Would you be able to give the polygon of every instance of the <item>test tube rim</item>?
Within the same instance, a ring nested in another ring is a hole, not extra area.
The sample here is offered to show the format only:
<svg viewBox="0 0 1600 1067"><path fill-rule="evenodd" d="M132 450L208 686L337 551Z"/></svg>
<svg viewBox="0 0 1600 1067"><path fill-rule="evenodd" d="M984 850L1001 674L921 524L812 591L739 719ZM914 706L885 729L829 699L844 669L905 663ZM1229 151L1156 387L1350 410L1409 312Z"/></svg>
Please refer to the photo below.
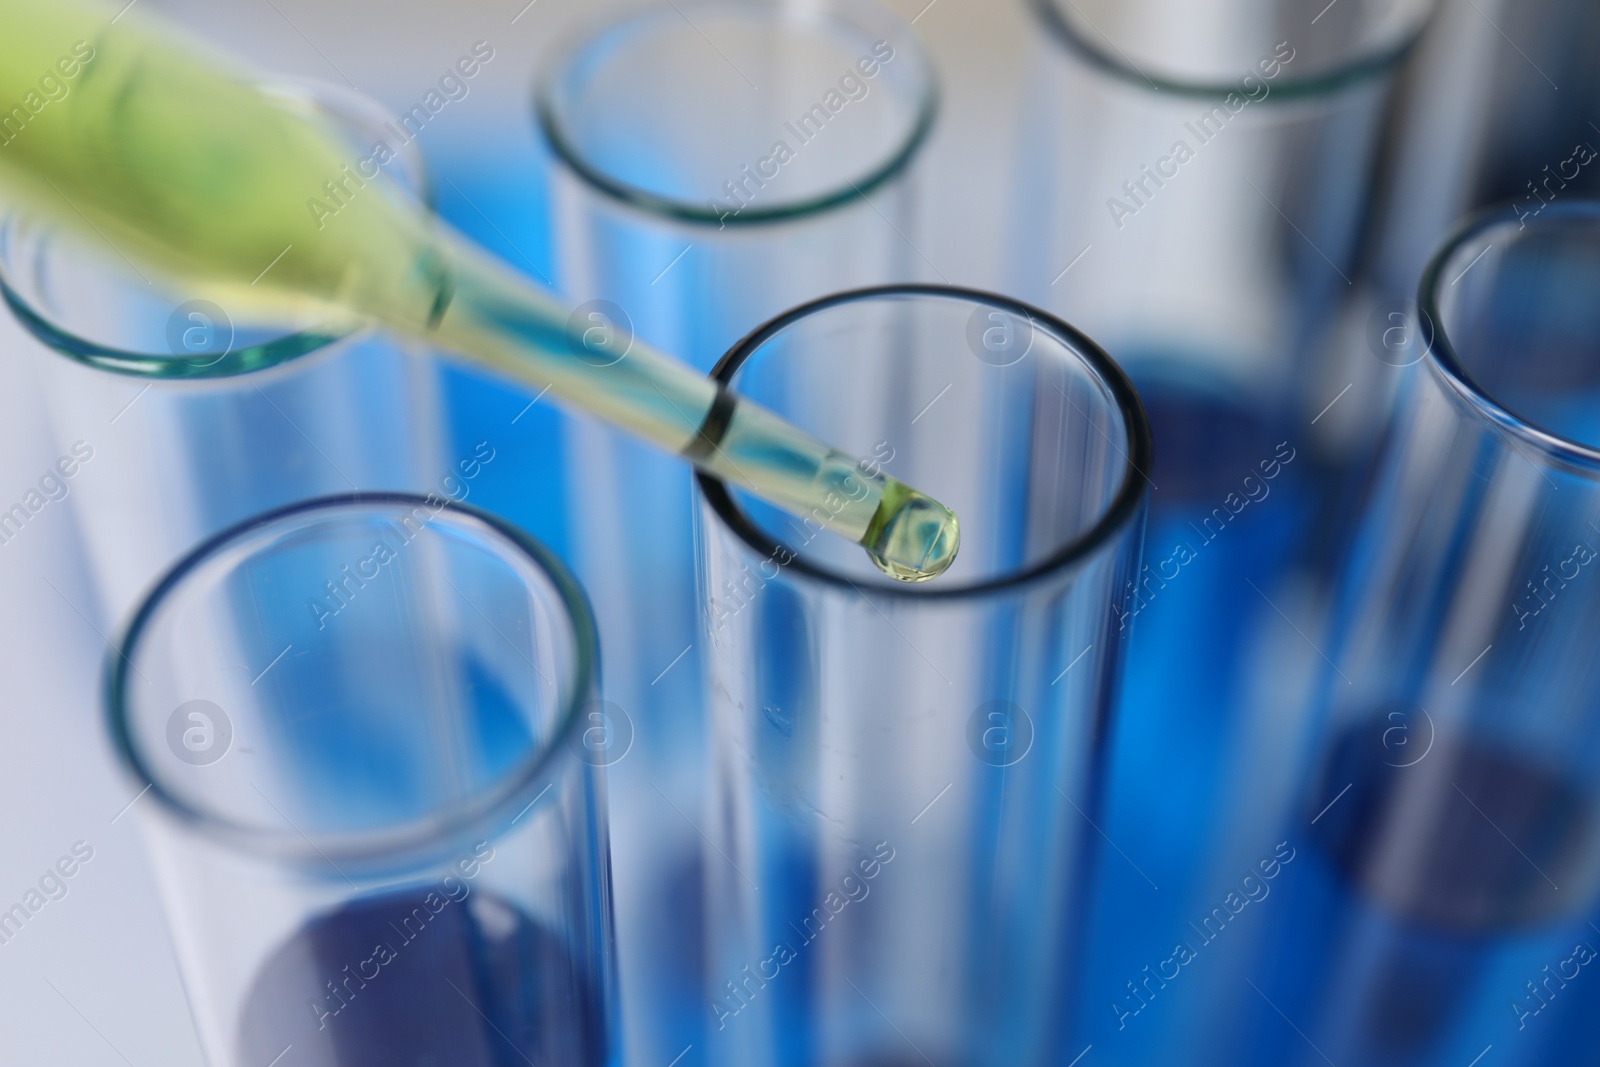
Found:
<svg viewBox="0 0 1600 1067"><path fill-rule="evenodd" d="M95 342L57 324L23 294L8 266L7 256L0 254L0 298L26 331L57 354L94 369L132 378L165 382L217 382L265 372L302 361L346 341L358 341L374 332L367 327L290 328L268 340L231 350L214 362L205 363L172 354L144 352ZM265 93L328 116L333 126L353 136L378 129L395 119L380 102L355 89L316 77L259 79L258 86ZM412 142L399 148L415 172L403 187L417 202L432 210L436 201L433 181L423 158ZM19 227L34 216L20 208L0 216L0 253L9 245Z"/></svg>
<svg viewBox="0 0 1600 1067"><path fill-rule="evenodd" d="M746 360L776 334L810 315L846 304L886 298L937 297L985 305L1029 319L1034 328L1053 334L1087 364L1113 397L1126 427L1122 482L1096 522L1051 555L1023 569L993 579L961 585L949 585L936 581L917 584L880 582L869 586L875 595L914 601L968 601L1031 587L1055 577L1105 547L1140 514L1146 495L1153 448L1149 422L1141 400L1126 373L1106 351L1076 328L1057 317L1020 301L980 289L934 284L897 284L856 289L828 295L791 309L757 328L722 355L709 376L730 389L734 376ZM782 549L736 504L724 481L698 469L695 473L698 489L723 524L750 549L769 559ZM860 593L862 584L845 575L816 565L792 550L784 569L830 586Z"/></svg>
<svg viewBox="0 0 1600 1067"><path fill-rule="evenodd" d="M1054 0L1030 0L1030 5L1048 33L1075 55L1100 71L1138 88L1190 99L1219 100L1239 90L1239 80L1228 82L1178 78L1136 68L1124 57L1107 52L1087 40L1068 23ZM1384 47L1378 47L1345 63L1311 75L1274 82L1272 92L1257 103L1269 106L1332 94L1393 70L1414 49L1439 6L1437 0L1419 0L1420 16Z"/></svg>
<svg viewBox="0 0 1600 1067"><path fill-rule="evenodd" d="M299 363L309 355L322 352L347 339L358 338L365 332L308 329L292 330L257 344L233 349L216 362L200 363L195 358L136 351L92 341L53 322L21 292L2 254L0 258L0 298L19 324L35 339L59 355L90 368L128 378L166 382L219 382ZM14 229L30 216L17 210L0 221L0 248L9 241Z"/></svg>
<svg viewBox="0 0 1600 1067"><path fill-rule="evenodd" d="M638 18L660 14L654 7L637 8L578 29L551 53L565 57L545 66L535 85L533 99L536 124L556 159L578 178L612 200L653 216L704 226L745 228L792 221L821 214L884 187L907 169L930 134L939 112L940 94L936 69L920 38L897 14L869 0L853 0L848 7L829 0L825 0L826 14L836 18L869 6L904 25L904 38L893 43L914 49L919 69L926 75L916 118L899 149L858 179L847 178L839 188L790 203L779 203L769 207L746 207L737 214L708 210L702 205L658 194L612 177L588 163L566 134L554 100L554 87L570 61L592 42ZM696 0L699 6L744 7L721 0ZM780 6L772 9L782 15L787 9Z"/></svg>
<svg viewBox="0 0 1600 1067"><path fill-rule="evenodd" d="M1499 402L1466 371L1446 331L1438 294L1455 257L1498 227L1520 222L1512 200L1490 206L1468 219L1439 247L1422 274L1417 295L1418 338L1423 358L1476 413L1534 448L1552 462L1592 478L1600 475L1600 448L1544 429ZM1600 200L1577 198L1547 205L1537 218L1527 222L1529 229L1575 218L1600 223Z"/></svg>
<svg viewBox="0 0 1600 1067"><path fill-rule="evenodd" d="M372 864L429 854L433 846L461 839L477 828L492 834L542 784L585 768L570 750L586 708L599 694L599 641L597 624L585 590L565 564L546 546L511 523L481 509L448 499L430 522L445 516L482 525L508 542L507 550L522 553L552 585L573 633L572 692L546 742L518 767L504 773L492 788L445 813L359 834L313 839L293 831L280 833L231 821L183 799L165 787L142 756L129 728L127 680L140 639L165 598L197 567L242 537L306 513L375 506L415 507L429 502L422 495L399 492L359 492L311 498L267 511L212 535L174 564L144 596L137 611L107 655L101 700L115 755L124 770L171 816L236 852L316 867Z"/></svg>

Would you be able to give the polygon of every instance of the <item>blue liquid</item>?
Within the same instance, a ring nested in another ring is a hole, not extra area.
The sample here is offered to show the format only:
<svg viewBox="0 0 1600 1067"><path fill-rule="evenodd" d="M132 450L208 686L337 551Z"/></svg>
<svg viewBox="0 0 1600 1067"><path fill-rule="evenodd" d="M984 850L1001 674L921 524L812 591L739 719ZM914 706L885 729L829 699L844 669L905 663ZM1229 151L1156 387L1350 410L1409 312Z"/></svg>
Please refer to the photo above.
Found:
<svg viewBox="0 0 1600 1067"><path fill-rule="evenodd" d="M1405 818L1407 806L1423 802L1405 792L1408 780L1423 769L1393 765L1399 758L1381 743L1388 721L1382 718L1350 730L1334 744L1322 778L1327 797L1353 782L1350 792L1317 822L1317 841L1350 883L1389 898L1395 910L1426 926L1468 935L1537 925L1561 914L1571 903L1555 886L1581 881L1575 869L1595 828L1580 790L1518 756L1472 741L1451 745L1441 736L1423 759L1448 760L1448 785L1435 769L1425 784L1429 790L1450 790L1449 803L1440 804L1426 840L1408 854L1408 865L1416 874L1406 885L1384 890L1383 858L1376 853L1384 829Z"/></svg>
<svg viewBox="0 0 1600 1067"><path fill-rule="evenodd" d="M1228 934L1193 967L1212 978L1184 976L1135 1019L1120 1020L1113 1008L1147 967L1171 955L1175 942L1196 937L1188 925L1208 913L1234 885L1216 882L1225 872L1235 881L1251 863L1271 856L1277 827L1292 799L1257 792L1262 718L1284 720L1301 714L1297 706L1262 706L1263 696L1304 686L1303 671L1323 663L1283 617L1280 608L1304 628L1294 590L1321 582L1332 550L1322 513L1338 495L1340 474L1318 466L1306 432L1222 397L1147 378L1136 382L1150 417L1156 461L1140 583L1114 609L1134 631L1122 691L1115 713L1106 809L1100 827L1116 849L1104 845L1096 857L1086 964L1075 1053L1091 1041L1102 1064L1133 1065L1196 1058L1195 1045L1208 1024L1198 1006L1245 934ZM1237 874L1216 870L1218 855L1243 855ZM1245 929L1262 919L1251 913L1240 920Z"/></svg>
<svg viewBox="0 0 1600 1067"><path fill-rule="evenodd" d="M1592 1014L1600 994L1600 958L1534 994L1526 983L1542 981L1583 942L1600 948L1600 936L1581 913L1592 908L1592 880L1582 872L1597 829L1592 809L1576 786L1499 745L1439 738L1425 760L1443 761L1420 780L1426 762L1403 768L1381 741L1388 722L1381 717L1351 729L1334 743L1313 793L1319 807L1349 784L1351 789L1312 826L1304 867L1288 879L1275 909L1270 959L1250 970L1264 997L1248 991L1235 1030L1251 1038L1228 1062L1279 1065L1331 1061L1383 1066L1465 1065L1491 1045L1508 1057L1500 1063L1592 1062L1599 1033ZM1403 849L1393 849L1393 829L1422 816L1427 828Z"/></svg>
<svg viewBox="0 0 1600 1067"><path fill-rule="evenodd" d="M242 1063L267 1065L291 1046L295 1067L514 1067L531 1061L541 1067L602 1067L609 1055L600 992L556 937L505 901L476 888L460 901L448 901L435 885L361 899L312 921L273 953L254 980L240 1024L238 1055Z"/></svg>

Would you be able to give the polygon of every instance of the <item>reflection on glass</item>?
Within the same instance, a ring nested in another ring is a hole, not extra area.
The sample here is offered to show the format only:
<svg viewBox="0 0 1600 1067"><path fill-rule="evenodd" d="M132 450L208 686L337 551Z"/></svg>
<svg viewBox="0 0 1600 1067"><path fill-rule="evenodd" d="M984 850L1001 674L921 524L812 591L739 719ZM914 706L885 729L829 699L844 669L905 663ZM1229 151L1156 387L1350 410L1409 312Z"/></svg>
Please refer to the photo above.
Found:
<svg viewBox="0 0 1600 1067"><path fill-rule="evenodd" d="M1461 2L1444 3L1421 42L1397 107L1394 153L1385 166L1382 224L1375 232L1374 283L1383 296L1411 298L1421 270L1461 217L1488 204L1507 201L1520 218L1541 213L1546 203L1590 195L1600 187L1600 167L1595 166L1600 135L1590 124L1600 94L1600 69L1590 60L1600 43L1600 10L1583 0L1530 0L1498 14Z"/></svg>
<svg viewBox="0 0 1600 1067"><path fill-rule="evenodd" d="M1083 1047L1062 1007L1078 996L1086 854L1095 829L1101 749L1122 655L1111 595L1137 565L1149 446L1142 410L1120 370L1082 334L1040 312L995 296L938 287L896 287L828 298L784 315L745 340L719 364L718 377L813 431L825 431L897 476L922 478L962 515L963 550L944 579L914 587L888 582L865 560L816 535L818 528L702 477L702 604L708 639L713 749L707 822L708 970L696 1004L708 1024L707 1061L732 1065L1048 1064Z"/></svg>
<svg viewBox="0 0 1600 1067"><path fill-rule="evenodd" d="M453 463L482 462L494 445L474 456L448 457L441 440L435 369L426 361L396 350L400 342L368 332L352 334L321 321L261 321L242 310L193 299L152 280L109 247L88 247L30 215L13 213L0 224L0 293L19 322L49 350L35 353L60 450L74 460L73 494L103 619L120 621L159 574L199 540L254 513L321 493L376 489L430 490L464 500L470 481ZM301 106L320 110L350 141L353 160L371 154L373 141L391 140L382 110L363 97L319 85L279 89ZM383 171L384 177L420 196L427 192L420 156L402 148Z"/></svg>
<svg viewBox="0 0 1600 1067"><path fill-rule="evenodd" d="M558 161L551 188L557 286L601 334L640 340L705 370L746 332L783 310L827 293L904 279L916 271L911 194L903 177L933 122L935 90L931 66L914 32L896 15L870 2L759 5L698 0L646 8L591 30L555 52L537 92L540 126ZM563 422L573 560L594 600L608 653L605 686L635 744L612 774L618 804L618 914L631 1063L660 1067L690 1047L679 1067L694 1067L705 1051L703 1006L691 993L700 984L700 807L704 779L703 644L696 628L690 473L685 466L587 420Z"/></svg>
<svg viewBox="0 0 1600 1067"><path fill-rule="evenodd" d="M1565 1063L1589 1055L1595 1000L1578 977L1600 936L1590 924L1600 900L1600 838L1595 767L1600 721L1593 637L1600 620L1600 587L1590 583L1600 555L1600 340L1600 315L1591 296L1600 280L1600 205L1580 201L1553 207L1525 228L1507 207L1469 226L1436 256L1420 287L1423 357L1405 381L1342 600L1323 725L1299 832L1310 846L1304 877L1276 915L1266 961L1254 971L1262 996L1246 1024L1263 1036L1244 1063L1318 1063L1307 1040L1335 1062L1423 1065L1468 1062L1491 1044L1521 1063ZM1303 1031L1304 1040L1270 1021L1267 998Z"/></svg>
<svg viewBox="0 0 1600 1067"><path fill-rule="evenodd" d="M419 496L333 497L284 509L223 532L182 561L145 602L109 663L109 721L119 753L144 796L137 807L161 881L187 992L209 1063L256 1067L287 1055L319 1067L441 1063L481 1067L531 1061L598 1067L613 1063L608 865L602 796L582 743L584 718L595 705L596 640L582 592L542 547L489 517Z"/></svg>
<svg viewBox="0 0 1600 1067"><path fill-rule="evenodd" d="M1433 5L1425 0L1305 3L1036 0L1042 40L1030 71L1026 141L1019 145L1014 290L1083 328L1126 367L1151 415L1156 452L1144 569L1119 591L1115 610L1134 636L1116 735L1106 833L1139 867L1137 871L1108 844L1097 896L1092 991L1080 1007L1099 1056L1134 1065L1188 1056L1193 1035L1230 991L1199 980L1174 981L1132 1022L1110 1010L1201 916L1274 850L1276 824L1296 799L1285 756L1304 742L1303 706L1319 667L1327 577L1342 548L1354 481L1341 440L1328 434L1349 398L1330 353L1334 330L1354 288L1373 168L1396 71Z"/></svg>

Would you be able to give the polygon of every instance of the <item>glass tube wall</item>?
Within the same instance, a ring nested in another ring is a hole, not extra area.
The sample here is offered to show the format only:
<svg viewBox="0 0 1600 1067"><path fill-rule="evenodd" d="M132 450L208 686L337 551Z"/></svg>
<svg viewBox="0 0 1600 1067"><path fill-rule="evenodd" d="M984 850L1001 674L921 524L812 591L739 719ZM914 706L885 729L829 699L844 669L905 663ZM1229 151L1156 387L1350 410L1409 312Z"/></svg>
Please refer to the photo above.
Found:
<svg viewBox="0 0 1600 1067"><path fill-rule="evenodd" d="M1310 729L1304 709L1319 671L1331 575L1348 540L1350 497L1361 481L1342 445L1325 434L1349 398L1334 350L1336 327L1355 289L1375 163L1398 67L1432 10L1429 2L1295 3L1039 2L1040 29L1017 168L1014 290L1081 327L1127 368L1151 414L1156 453L1145 568L1119 592L1117 614L1134 635L1115 745L1106 850L1091 960L1094 992L1079 1006L1099 1054L1133 1065L1184 1055L1209 1012L1204 984L1175 985L1133 1022L1111 1010L1201 915L1272 855L1283 813L1298 801L1289 758Z"/></svg>
<svg viewBox="0 0 1600 1067"><path fill-rule="evenodd" d="M1433 1065L1472 1059L1489 1045L1520 1063L1563 1063L1588 1053L1599 998L1576 978L1599 938L1592 925L1600 911L1600 834L1596 834L1600 718L1594 650L1600 592L1586 577L1600 549L1600 317L1592 296L1600 275L1600 203L1554 204L1525 227L1509 204L1472 223L1437 254L1420 285L1422 356L1405 381L1344 593L1319 726L1295 833L1309 855L1260 947L1259 990L1334 1062ZM1261 1000L1248 1001L1236 1032L1257 1035L1248 1063L1318 1063L1299 1037L1282 1032Z"/></svg>
<svg viewBox="0 0 1600 1067"><path fill-rule="evenodd" d="M316 500L251 520L202 545L162 580L107 659L109 723L155 863L188 996L208 1063L256 1067L278 1060L328 1067L430 1062L486 1067L521 1061L595 1067L616 1063L607 850L599 772L581 758L585 715L596 701L597 641L582 591L547 552L518 532L484 515L421 496L373 495Z"/></svg>
<svg viewBox="0 0 1600 1067"><path fill-rule="evenodd" d="M713 755L707 822L709 973L697 1007L709 1023L708 1062L735 1065L956 1063L1006 1065L1055 1063L1081 1048L1062 1007L1079 995L1083 895L1107 723L1122 656L1112 593L1137 565L1149 455L1144 413L1120 369L1079 332L1009 299L941 287L903 287L849 293L797 309L762 328L724 358L717 375L733 389L951 505L962 521L962 552L945 576L924 585L899 585L879 574L860 549L701 476L703 614L708 633Z"/></svg>
<svg viewBox="0 0 1600 1067"><path fill-rule="evenodd" d="M935 85L929 61L911 27L876 3L752 4L700 0L647 8L589 30L558 50L537 91L539 124L559 163L550 185L558 287L577 308L573 321L625 350L634 336L705 371L742 335L785 309L827 293L916 276L917 257L903 235L912 231L913 198L904 176L934 121ZM689 993L700 983L700 930L683 917L699 915L701 838L696 829L704 779L703 643L696 624L690 470L682 463L583 419L563 420L573 560L595 603L608 654L606 680L618 797L618 905L630 1056L638 1067L659 1067L682 1053L682 1067L693 1067L705 1048L703 1008Z"/></svg>
<svg viewBox="0 0 1600 1067"><path fill-rule="evenodd" d="M12 214L0 226L0 293L20 323L40 342L41 379L62 455L53 487L77 512L104 628L121 621L160 573L201 539L253 514L316 494L383 489L430 491L461 501L495 450L489 441L469 456L447 457L442 440L436 370L410 343L317 321L265 321L188 296L128 262L110 245L86 245L26 214ZM357 94L318 85L292 85L274 90L333 126L350 145L351 170L426 198L427 182L417 150L403 147L379 107ZM0 539L17 535L24 516L0 524ZM379 144L390 145L393 157L379 166Z"/></svg>

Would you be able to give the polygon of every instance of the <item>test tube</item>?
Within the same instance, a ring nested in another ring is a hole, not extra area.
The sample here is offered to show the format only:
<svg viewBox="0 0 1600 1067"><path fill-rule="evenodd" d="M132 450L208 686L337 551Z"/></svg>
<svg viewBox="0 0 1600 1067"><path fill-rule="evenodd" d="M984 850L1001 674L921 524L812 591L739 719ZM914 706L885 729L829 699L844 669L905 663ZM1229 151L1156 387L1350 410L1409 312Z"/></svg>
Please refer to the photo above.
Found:
<svg viewBox="0 0 1600 1067"><path fill-rule="evenodd" d="M1044 35L1032 74L1019 166L1013 289L1094 336L1127 370L1151 413L1156 453L1145 569L1119 592L1118 615L1135 633L1116 742L1106 832L1143 870L1149 882L1111 851L1098 899L1094 997L1084 1002L1093 1029L1132 1064L1188 1055L1188 1023L1204 1016L1193 991L1175 990L1124 1030L1106 1005L1220 895L1271 852L1282 815L1297 799L1286 756L1306 741L1305 705L1319 666L1327 596L1356 476L1323 434L1351 401L1333 375L1334 328L1356 282L1373 169L1399 65L1432 8L1430 0L1319 3L1146 0L1035 0Z"/></svg>
<svg viewBox="0 0 1600 1067"><path fill-rule="evenodd" d="M1297 831L1309 857L1268 943L1272 950L1254 978L1261 990L1306 1036L1288 1034L1260 999L1254 1002L1257 1063L1318 1063L1306 1040L1336 1063L1433 1065L1468 1060L1489 1046L1521 1063L1570 1063L1592 1049L1595 996L1573 981L1600 939L1591 925L1600 902L1600 775L1600 682L1594 650L1600 594L1590 572L1600 559L1600 318L1592 295L1600 281L1600 202L1550 204L1537 220L1519 221L1514 205L1502 205L1456 234L1431 261L1417 297L1424 353L1402 390L1344 596L1324 701L1326 711Z"/></svg>
<svg viewBox="0 0 1600 1067"><path fill-rule="evenodd" d="M457 459L478 472L493 443L473 455L445 457L435 368L399 340L314 319L264 321L245 310L194 299L125 258L112 243L83 244L34 216L15 212L0 222L0 292L16 319L45 347L38 353L45 396L63 457L50 496L72 496L96 597L104 631L126 616L153 580L199 540L253 514L309 496L357 490L426 490L463 500L472 480L446 464ZM376 105L355 93L307 82L272 89L327 122L350 144L350 166L304 196L327 206L348 197L388 195L377 183L426 199L427 183L420 155ZM22 536L30 515L0 515L0 541Z"/></svg>
<svg viewBox="0 0 1600 1067"><path fill-rule="evenodd" d="M1383 224L1376 235L1376 282L1382 297L1412 297L1417 276L1463 214L1509 199L1522 216L1536 215L1554 199L1593 195L1600 186L1600 135L1589 122L1600 99L1600 71L1590 59L1600 42L1600 10L1582 0L1533 0L1513 6L1464 0L1443 0L1433 25L1423 37L1397 104L1395 149L1385 168Z"/></svg>
<svg viewBox="0 0 1600 1067"><path fill-rule="evenodd" d="M276 1062L332 1067L428 1063L491 1067L523 1062L593 1067L614 1063L607 849L599 772L580 758L585 710L596 700L597 638L582 589L541 545L486 514L420 496L374 493L299 503L227 529L183 559L155 588L108 659L108 722L160 882L182 975L207 1061L220 1067L259 1067Z"/></svg>
<svg viewBox="0 0 1600 1067"><path fill-rule="evenodd" d="M576 334L597 339L596 360L613 360L635 337L703 370L757 324L824 293L913 278L920 262L906 237L914 232L913 195L905 176L933 122L936 92L931 64L911 27L872 0L821 0L803 5L694 0L646 7L585 31L556 52L537 89L538 122L558 164L550 182L557 286L575 306ZM699 916L699 835L686 815L700 808L704 749L702 643L697 636L690 472L682 463L586 420L562 420L568 471L571 558L595 603L608 656L604 685L611 705L613 788L617 794L618 915L630 1056L641 1067L660 1067L691 1046L681 1067L692 1067L703 1046L703 1005L685 994L698 986L700 933L684 916Z"/></svg>
<svg viewBox="0 0 1600 1067"><path fill-rule="evenodd" d="M1370 0L1319 7L1300 3L1034 0L1050 49L1038 56L1032 72L1027 179L1051 195L1019 202L1017 283L1094 335L1125 364L1153 411L1175 404L1191 418L1159 429L1184 446L1222 435L1229 445L1257 446L1279 424L1319 398L1302 393L1329 320L1350 287L1368 201L1369 179L1398 60L1409 50L1433 6L1432 0ZM1165 497L1206 485L1200 469L1219 452L1215 443L1201 455L1166 449L1174 488L1153 492L1152 508L1159 513Z"/></svg>
<svg viewBox="0 0 1600 1067"><path fill-rule="evenodd" d="M1097 778L1123 644L1111 608L1113 590L1137 567L1150 451L1143 410L1121 370L1082 334L1046 314L1000 297L948 287L900 286L832 296L780 316L731 350L715 373L728 386L935 493L962 517L962 552L945 576L924 586L890 583L858 552L817 535L816 519L797 520L700 476L703 611L709 649L713 757L706 820L710 972L698 1007L712 1026L705 1042L711 1064L906 1064L1033 1065L1066 1061L1079 1051L1063 1008L1073 1000L1086 846L1095 833Z"/></svg>
<svg viewBox="0 0 1600 1067"><path fill-rule="evenodd" d="M1600 69L1590 59L1600 45L1600 9L1581 0L1531 0L1513 5L1477 0L1442 0L1404 68L1376 178L1378 192L1356 298L1343 317L1343 338L1327 371L1354 387L1318 426L1330 444L1338 443L1369 470L1406 366L1420 358L1413 331L1416 283L1427 263L1464 217L1506 199L1524 216L1535 216L1552 200L1593 195L1600 186L1600 133L1589 122L1600 101Z"/></svg>

